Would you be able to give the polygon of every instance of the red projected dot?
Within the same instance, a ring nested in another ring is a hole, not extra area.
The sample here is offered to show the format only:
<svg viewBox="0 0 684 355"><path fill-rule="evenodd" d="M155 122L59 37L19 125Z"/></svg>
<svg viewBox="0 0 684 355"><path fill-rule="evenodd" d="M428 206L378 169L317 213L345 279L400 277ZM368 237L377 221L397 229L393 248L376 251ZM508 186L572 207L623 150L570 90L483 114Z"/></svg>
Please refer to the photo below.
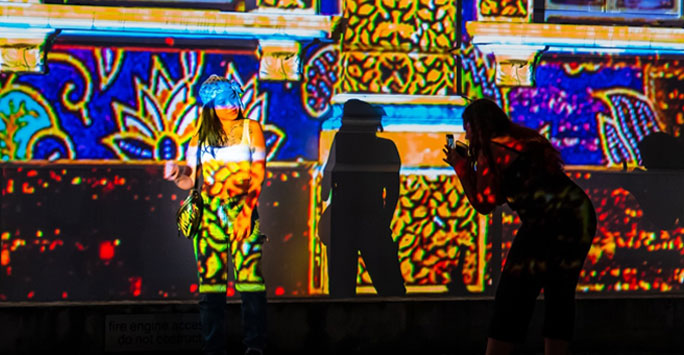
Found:
<svg viewBox="0 0 684 355"><path fill-rule="evenodd" d="M196 284L191 284L190 287L190 292L193 293L197 291L198 289L198 285Z"/></svg>
<svg viewBox="0 0 684 355"><path fill-rule="evenodd" d="M142 278L138 276L134 276L136 277L129 277L128 281L129 281L130 292L132 293L134 297L137 297L141 295Z"/></svg>
<svg viewBox="0 0 684 355"><path fill-rule="evenodd" d="M283 287L277 287L275 291L275 295L280 296L284 295L285 293L285 291Z"/></svg>
<svg viewBox="0 0 684 355"><path fill-rule="evenodd" d="M100 259L105 260L111 260L114 256L115 251L113 243L110 241L105 241L100 244L99 253Z"/></svg>
<svg viewBox="0 0 684 355"><path fill-rule="evenodd" d="M170 37L168 37L165 39L165 43L169 46L173 46L174 44L174 39Z"/></svg>
<svg viewBox="0 0 684 355"><path fill-rule="evenodd" d="M0 265L3 266L7 266L10 262L10 254L8 249L3 249L0 253Z"/></svg>

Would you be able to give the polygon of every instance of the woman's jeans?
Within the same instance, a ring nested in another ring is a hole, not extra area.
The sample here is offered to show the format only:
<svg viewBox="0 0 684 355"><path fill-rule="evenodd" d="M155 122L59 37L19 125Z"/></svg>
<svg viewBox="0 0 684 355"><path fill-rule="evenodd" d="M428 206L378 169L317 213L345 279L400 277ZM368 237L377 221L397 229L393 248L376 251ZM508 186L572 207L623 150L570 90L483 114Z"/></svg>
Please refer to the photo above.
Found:
<svg viewBox="0 0 684 355"><path fill-rule="evenodd" d="M203 353L208 354L226 354L226 340L225 317L226 297L225 293L201 293L199 302L200 310L200 317L203 340ZM266 296L265 292L241 292L242 306L241 305L244 336L243 342L247 348L263 349L265 345L266 327Z"/></svg>

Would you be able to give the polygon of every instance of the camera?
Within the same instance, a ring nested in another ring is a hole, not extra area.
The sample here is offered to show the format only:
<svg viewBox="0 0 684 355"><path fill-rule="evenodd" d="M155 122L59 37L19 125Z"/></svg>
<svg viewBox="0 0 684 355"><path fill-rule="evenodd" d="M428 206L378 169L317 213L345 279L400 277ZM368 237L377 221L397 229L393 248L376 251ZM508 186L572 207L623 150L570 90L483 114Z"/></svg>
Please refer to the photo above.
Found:
<svg viewBox="0 0 684 355"><path fill-rule="evenodd" d="M456 150L459 155L464 156L464 157L468 155L468 146L464 143L460 141L455 141L454 138L453 134L448 134L446 135L447 141L447 146L451 149L452 149Z"/></svg>
<svg viewBox="0 0 684 355"><path fill-rule="evenodd" d="M468 156L468 145L460 141L459 141L455 143L455 148L459 155L466 157Z"/></svg>

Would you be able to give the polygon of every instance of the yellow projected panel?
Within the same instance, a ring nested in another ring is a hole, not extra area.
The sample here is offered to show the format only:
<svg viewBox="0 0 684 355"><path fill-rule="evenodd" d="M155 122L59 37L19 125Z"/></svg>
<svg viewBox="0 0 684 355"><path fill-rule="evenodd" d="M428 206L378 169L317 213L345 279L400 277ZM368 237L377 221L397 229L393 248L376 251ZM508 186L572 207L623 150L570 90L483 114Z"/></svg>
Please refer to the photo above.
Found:
<svg viewBox="0 0 684 355"><path fill-rule="evenodd" d="M533 0L478 0L477 8L478 20L483 21L517 22L528 22L531 18L533 7Z"/></svg>
<svg viewBox="0 0 684 355"><path fill-rule="evenodd" d="M324 37L331 27L331 18L327 16L257 13L236 13L213 10L204 10L83 6L53 5L37 4L27 5L6 3L0 7L0 27L45 28L88 31L119 31L137 33L154 33L212 35L246 38L281 37L298 37L315 38Z"/></svg>

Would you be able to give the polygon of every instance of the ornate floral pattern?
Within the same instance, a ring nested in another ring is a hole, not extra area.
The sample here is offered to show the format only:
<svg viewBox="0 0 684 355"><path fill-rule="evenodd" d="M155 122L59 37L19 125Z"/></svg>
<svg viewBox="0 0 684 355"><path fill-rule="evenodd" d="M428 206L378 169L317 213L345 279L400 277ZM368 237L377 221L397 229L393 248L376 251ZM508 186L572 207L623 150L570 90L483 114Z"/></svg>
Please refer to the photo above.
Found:
<svg viewBox="0 0 684 355"><path fill-rule="evenodd" d="M490 255L486 242L489 217L478 214L470 205L461 189L456 176L452 175L427 176L423 175L401 175L400 196L391 227L393 236L399 245L399 260L403 276L407 286L415 292L447 292L459 294L478 293L484 292L492 277L487 270L487 265ZM360 257L357 286L372 286L372 281ZM314 249L318 259L324 257L325 252L318 245ZM323 209L319 204L316 212L319 216ZM314 271L314 275L326 275L325 271L319 272ZM324 264L318 263L319 268Z"/></svg>
<svg viewBox="0 0 684 355"><path fill-rule="evenodd" d="M348 21L343 41L343 50L368 51L394 51L403 52L416 51L426 53L445 53L457 47L458 39L456 35L456 0L420 0L416 1L404 0L351 0L345 2L344 18Z"/></svg>
<svg viewBox="0 0 684 355"><path fill-rule="evenodd" d="M336 85L339 79L338 67L339 53L332 44L321 48L313 54L304 67L303 74L305 78L305 84L301 86L302 94L302 102L308 114L315 118L324 117L330 111L330 102Z"/></svg>
<svg viewBox="0 0 684 355"><path fill-rule="evenodd" d="M75 150L72 142L68 135L62 131L56 116L49 102L35 89L27 85L16 82L16 75L11 75L0 90L0 159L5 161L12 160L39 160L43 159L52 160L73 158Z"/></svg>
<svg viewBox="0 0 684 355"><path fill-rule="evenodd" d="M456 93L456 59L450 55L425 54L392 52L388 53L345 52L342 56L340 65L342 69L339 92L408 94L421 95L447 95Z"/></svg>
<svg viewBox="0 0 684 355"><path fill-rule="evenodd" d="M47 63L50 69L47 74L18 74L6 76L0 89L0 111L2 115L0 126L0 148L3 160L62 159L87 160L150 160L183 159L185 147L194 131L201 108L195 91L207 75L216 74L235 79L244 91L242 98L246 117L261 122L264 128L269 160L277 159L285 143L288 129L297 130L298 135L309 134L310 130L301 133L299 127L283 127L284 119L273 121L268 119L268 92L259 90L256 72L249 71L257 61L251 54L218 53L199 51L133 51L100 47L56 46L49 54ZM307 137L290 143L286 154L297 157L306 156L310 152L305 144ZM271 87L271 92L284 92L286 88ZM295 107L292 114L301 115L304 109Z"/></svg>
<svg viewBox="0 0 684 355"><path fill-rule="evenodd" d="M529 13L528 8L530 0L478 0L478 7L479 15L483 17L493 17L516 18L527 18Z"/></svg>
<svg viewBox="0 0 684 355"><path fill-rule="evenodd" d="M314 0L258 0L257 6L262 7L268 7L288 10L297 9L312 9L315 3Z"/></svg>
<svg viewBox="0 0 684 355"><path fill-rule="evenodd" d="M102 139L103 142L114 150L119 158L123 160L138 160L142 159L165 160L184 159L183 145L187 144L196 129L196 123L199 116L199 106L189 87L190 79L197 76L197 72L186 72L183 78L174 80L165 68L158 56L153 57L152 72L148 83L143 83L139 78L135 78L134 86L137 93L135 109L116 101L112 103L119 131Z"/></svg>
<svg viewBox="0 0 684 355"><path fill-rule="evenodd" d="M601 144L604 154L608 161L608 165L615 165L623 163L630 165L638 165L642 160L636 144L651 133L660 131L654 111L649 100L644 96L627 89L612 89L597 92L593 95L605 103L610 109L610 114L597 113L598 128L600 133Z"/></svg>

